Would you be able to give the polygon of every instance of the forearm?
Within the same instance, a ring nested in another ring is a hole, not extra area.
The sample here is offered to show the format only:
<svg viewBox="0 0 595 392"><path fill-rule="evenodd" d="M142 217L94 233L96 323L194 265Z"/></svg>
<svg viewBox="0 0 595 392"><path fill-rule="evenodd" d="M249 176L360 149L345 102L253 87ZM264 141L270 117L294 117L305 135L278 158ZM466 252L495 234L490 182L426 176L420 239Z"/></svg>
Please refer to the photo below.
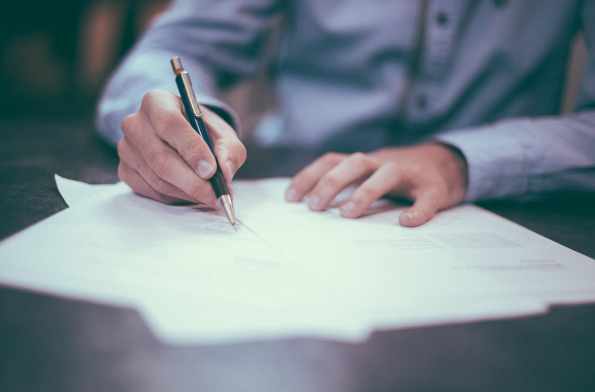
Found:
<svg viewBox="0 0 595 392"><path fill-rule="evenodd" d="M101 135L114 144L121 138L120 122L125 116L138 110L145 93L152 90L164 90L178 95L170 63L172 57L179 56L190 74L198 101L216 112L238 131L239 124L232 110L216 98L221 87L226 87L240 79L256 73L262 68L260 52L264 42L263 38L280 10L276 0L251 0L227 2L205 2L198 0L178 0L172 2L170 9L151 26L117 70L107 85L99 103L96 123Z"/></svg>

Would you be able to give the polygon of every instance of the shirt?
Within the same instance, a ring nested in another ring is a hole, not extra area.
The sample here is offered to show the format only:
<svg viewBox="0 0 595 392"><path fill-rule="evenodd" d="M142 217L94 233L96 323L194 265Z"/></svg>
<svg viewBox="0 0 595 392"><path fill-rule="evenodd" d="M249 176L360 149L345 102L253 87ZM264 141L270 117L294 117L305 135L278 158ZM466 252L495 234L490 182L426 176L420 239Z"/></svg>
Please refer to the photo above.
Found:
<svg viewBox="0 0 595 392"><path fill-rule="evenodd" d="M124 116L139 109L143 94L154 88L177 93L169 60L179 55L192 78L198 101L217 111L240 132L235 112L218 99L222 90L244 79L268 72L278 101L257 132L271 144L285 144L337 151L367 151L390 145L408 145L433 139L457 147L467 160L469 179L465 201L508 198L533 198L570 191L595 191L595 1L583 0L364 0L230 0L226 1L178 0L149 28L109 81L98 107L97 126L101 134L114 144L122 137L120 123ZM566 67L571 41L582 30L590 53L584 70L577 104L573 114L559 116Z"/></svg>

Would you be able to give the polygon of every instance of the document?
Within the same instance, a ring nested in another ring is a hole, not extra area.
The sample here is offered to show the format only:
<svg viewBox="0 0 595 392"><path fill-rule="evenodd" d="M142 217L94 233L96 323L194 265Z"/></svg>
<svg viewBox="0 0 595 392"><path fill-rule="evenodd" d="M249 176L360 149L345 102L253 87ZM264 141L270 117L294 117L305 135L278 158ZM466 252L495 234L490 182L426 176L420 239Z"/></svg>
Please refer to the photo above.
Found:
<svg viewBox="0 0 595 392"><path fill-rule="evenodd" d="M199 205L169 206L134 194L124 183L95 186L57 178L58 186L69 208L0 243L0 284L61 296L137 308L157 338L168 344L214 344L234 341L311 337L351 341L363 340L374 330L523 316L547 311L549 305L595 301L595 261L476 206L464 205L444 211L420 228L404 228L398 225L398 216L405 208L383 200L375 203L365 217L353 220L340 217L335 207L321 213L310 212L304 203L287 203L283 196L289 180L284 178L233 182L234 200L238 223L236 232L219 211Z"/></svg>

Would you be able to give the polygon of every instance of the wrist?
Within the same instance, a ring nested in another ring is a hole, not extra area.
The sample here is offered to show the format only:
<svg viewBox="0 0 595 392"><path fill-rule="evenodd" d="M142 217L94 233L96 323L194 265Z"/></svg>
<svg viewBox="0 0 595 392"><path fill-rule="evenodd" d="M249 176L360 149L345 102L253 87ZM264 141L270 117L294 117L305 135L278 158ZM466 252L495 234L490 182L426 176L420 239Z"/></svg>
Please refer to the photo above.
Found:
<svg viewBox="0 0 595 392"><path fill-rule="evenodd" d="M454 174L451 180L455 181L455 187L461 191L460 199L463 200L465 196L468 185L469 177L467 161L461 150L452 145L441 142L432 142L431 144L437 147L442 154L441 164L444 165L445 170Z"/></svg>

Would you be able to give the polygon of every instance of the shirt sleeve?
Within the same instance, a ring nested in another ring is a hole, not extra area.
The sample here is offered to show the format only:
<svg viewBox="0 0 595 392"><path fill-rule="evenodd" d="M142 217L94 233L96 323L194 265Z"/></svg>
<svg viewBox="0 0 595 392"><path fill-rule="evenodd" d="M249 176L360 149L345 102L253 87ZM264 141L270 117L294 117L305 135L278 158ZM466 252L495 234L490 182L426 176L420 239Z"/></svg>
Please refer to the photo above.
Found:
<svg viewBox="0 0 595 392"><path fill-rule="evenodd" d="M212 1L200 0L175 0L164 14L150 27L113 74L106 85L98 104L96 116L96 126L101 136L114 146L123 136L120 125L124 117L139 110L144 95L150 90L165 90L179 96L170 62L171 58L179 56L191 78L198 102L217 112L240 134L240 125L236 114L230 107L217 98L221 90L244 78L261 72L265 66L262 53L266 45L266 36L278 16L280 7L277 0Z"/></svg>
<svg viewBox="0 0 595 392"><path fill-rule="evenodd" d="M554 118L522 119L507 120L477 128L466 129L439 135L435 139L458 148L463 154L468 164L469 178L465 201L474 201L496 199L535 199L554 193L577 192L586 191L595 193L595 111L588 110L567 116Z"/></svg>
<svg viewBox="0 0 595 392"><path fill-rule="evenodd" d="M435 136L436 140L455 147L461 151L467 161L469 173L468 189L465 200L470 201L497 199L536 199L558 193L581 192L595 192L595 1L584 2L581 16L582 26L589 53L582 76L578 100L574 113L564 116L552 117L508 119L484 126L447 132Z"/></svg>

